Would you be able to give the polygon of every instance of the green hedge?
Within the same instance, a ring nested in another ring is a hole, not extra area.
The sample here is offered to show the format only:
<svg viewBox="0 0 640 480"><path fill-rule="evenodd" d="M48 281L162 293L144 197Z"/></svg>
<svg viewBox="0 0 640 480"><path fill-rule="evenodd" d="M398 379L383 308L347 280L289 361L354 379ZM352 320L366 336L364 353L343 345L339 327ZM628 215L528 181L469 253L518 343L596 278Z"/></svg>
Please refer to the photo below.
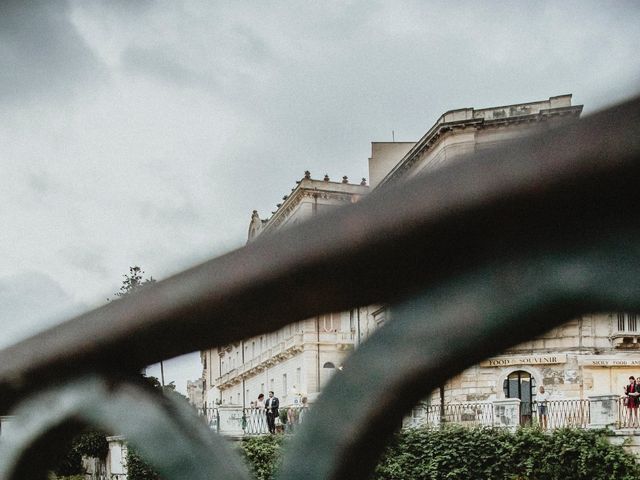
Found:
<svg viewBox="0 0 640 480"><path fill-rule="evenodd" d="M452 426L442 430L414 429L405 430L397 435L378 465L372 478L378 480L530 480L640 480L640 466L632 455L627 454L621 447L610 445L604 432L572 429L558 430L549 434L536 429L521 429L514 433L496 429L474 429ZM286 437L282 435L243 438L240 448L257 480L270 480L279 466ZM129 480L158 480L157 474L130 448L127 456L128 476Z"/></svg>
<svg viewBox="0 0 640 480"><path fill-rule="evenodd" d="M265 480L273 478L275 472L279 466L281 458L281 451L285 437L284 435L265 435L267 436L246 437L241 442L241 450L245 458L248 462L257 480Z"/></svg>
<svg viewBox="0 0 640 480"><path fill-rule="evenodd" d="M610 444L604 433L586 430L558 430L548 435L536 429L521 429L515 434L496 429L473 429L453 426L442 430L410 429L398 434L378 465L373 476L374 480L485 480L640 480L640 466L635 459L621 448ZM266 436L242 440L242 450L258 480L270 480L279 464L283 436Z"/></svg>
<svg viewBox="0 0 640 480"><path fill-rule="evenodd" d="M125 463L126 463L127 475L128 480L160 480L160 478L156 471L142 459L135 449L130 445L128 445Z"/></svg>

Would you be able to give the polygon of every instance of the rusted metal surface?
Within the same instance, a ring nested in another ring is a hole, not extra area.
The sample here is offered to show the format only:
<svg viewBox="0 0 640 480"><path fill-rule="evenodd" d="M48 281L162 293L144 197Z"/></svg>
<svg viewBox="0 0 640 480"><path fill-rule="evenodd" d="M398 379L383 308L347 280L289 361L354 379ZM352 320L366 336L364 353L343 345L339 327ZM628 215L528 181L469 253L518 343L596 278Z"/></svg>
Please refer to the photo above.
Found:
<svg viewBox="0 0 640 480"><path fill-rule="evenodd" d="M137 295L112 303L0 352L0 408L8 408L30 392L72 380L87 372L106 375L133 372L142 366L176 355L253 336L314 315L376 302L392 304L393 319L358 349L326 389L285 459L281 479L365 478L400 419L418 400L452 375L509 346L536 335L579 314L594 311L638 310L640 253L639 183L640 179L640 100L636 99L570 125L476 155L428 175L389 188L379 189L357 204L305 224L260 238L246 247L158 283Z"/></svg>

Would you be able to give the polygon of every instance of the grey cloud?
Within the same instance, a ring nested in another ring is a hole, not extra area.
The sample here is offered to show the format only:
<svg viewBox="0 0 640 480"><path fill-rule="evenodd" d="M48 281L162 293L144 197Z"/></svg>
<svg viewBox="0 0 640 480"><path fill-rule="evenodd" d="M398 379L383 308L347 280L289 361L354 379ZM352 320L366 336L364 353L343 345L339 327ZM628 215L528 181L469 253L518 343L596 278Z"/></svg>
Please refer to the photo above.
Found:
<svg viewBox="0 0 640 480"><path fill-rule="evenodd" d="M142 218L150 218L162 225L169 224L185 224L192 225L198 223L201 219L201 215L192 203L187 201L182 201L175 204L163 204L161 205L146 201L141 201L138 207Z"/></svg>
<svg viewBox="0 0 640 480"><path fill-rule="evenodd" d="M69 10L67 2L30 1L11 0L0 3L0 84L0 102L7 104L19 103L29 100L46 98L52 101L67 100L81 86L95 88L96 83L105 78L106 71L75 30L69 19Z"/></svg>
<svg viewBox="0 0 640 480"><path fill-rule="evenodd" d="M265 64L276 59L268 44L247 25L220 26L207 30L207 24L200 19L193 19L194 30L199 30L200 41L172 44L159 40L153 46L133 44L126 48L121 55L120 62L124 71L139 75L145 75L180 86L197 87L210 91L228 91L259 79L259 72Z"/></svg>
<svg viewBox="0 0 640 480"><path fill-rule="evenodd" d="M84 272L101 276L107 278L108 270L105 265L105 261L104 257L100 252L100 247L96 246L82 245L68 245L58 250L58 252L68 264Z"/></svg>
<svg viewBox="0 0 640 480"><path fill-rule="evenodd" d="M213 87L219 82L211 75L206 75L183 63L180 58L176 58L173 53L160 46L151 48L144 48L133 46L126 49L121 56L121 63L123 69L134 74L142 74L157 78L163 81L174 83L180 86L200 86Z"/></svg>
<svg viewBox="0 0 640 480"><path fill-rule="evenodd" d="M28 185L34 194L39 195L51 191L53 187L52 182L50 178L47 174L43 173L32 173L28 175Z"/></svg>
<svg viewBox="0 0 640 480"><path fill-rule="evenodd" d="M53 325L64 319L80 313L87 308L84 304L74 302L71 296L67 294L60 284L44 273L33 271L26 271L18 274L0 277L0 328L4 334L0 337L0 346L6 346L37 331Z"/></svg>

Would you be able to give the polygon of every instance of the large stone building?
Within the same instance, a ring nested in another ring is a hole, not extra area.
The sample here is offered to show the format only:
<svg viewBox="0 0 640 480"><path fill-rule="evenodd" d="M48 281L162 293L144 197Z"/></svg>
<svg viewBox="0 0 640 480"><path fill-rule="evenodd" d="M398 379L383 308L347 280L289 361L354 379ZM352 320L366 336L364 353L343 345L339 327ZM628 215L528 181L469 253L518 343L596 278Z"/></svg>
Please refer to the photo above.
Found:
<svg viewBox="0 0 640 480"><path fill-rule="evenodd" d="M197 409L201 409L204 405L205 396L204 387L204 381L203 377L193 381L187 381L187 396L189 403L193 405Z"/></svg>
<svg viewBox="0 0 640 480"><path fill-rule="evenodd" d="M630 374L640 374L640 353L636 354L640 332L636 315L626 314L599 314L580 317L533 340L511 349L503 355L486 360L448 381L441 391L433 394L436 398L443 394L446 402L471 402L516 396L526 402L535 400L535 386L545 385L554 398L581 398L598 393L620 393ZM540 131L579 117L583 106L571 106L571 95L562 95L542 101L480 109L466 108L445 112L418 142L373 142L369 165L370 186L349 184L345 178L340 183L312 179L308 171L269 219L262 220L254 210L249 229L249 240L306 219L339 205L356 201L371 188L381 188L456 161L464 154L493 147L501 142L530 133L534 129ZM284 403L294 403L303 395L313 397L342 363L346 355L382 323L392 317L393 311L381 305L372 305L345 312L324 315L301 321L272 333L250 338L241 343L201 352L208 405L216 402L247 405L259 395L273 389Z"/></svg>
<svg viewBox="0 0 640 480"><path fill-rule="evenodd" d="M341 366L348 352L353 348L355 327L353 318L346 312L323 315L300 321L274 332L254 337L220 348L201 352L208 406L217 403L248 406L257 399L258 394L275 391L282 404L293 403L301 400L303 396L312 397L318 393L333 372ZM255 210L252 215L248 235L249 242L260 236L314 217L341 205L355 202L369 190L364 180L358 184L349 183L345 176L340 182L332 182L327 175L321 180L312 179L308 171L283 200L271 217L263 221Z"/></svg>

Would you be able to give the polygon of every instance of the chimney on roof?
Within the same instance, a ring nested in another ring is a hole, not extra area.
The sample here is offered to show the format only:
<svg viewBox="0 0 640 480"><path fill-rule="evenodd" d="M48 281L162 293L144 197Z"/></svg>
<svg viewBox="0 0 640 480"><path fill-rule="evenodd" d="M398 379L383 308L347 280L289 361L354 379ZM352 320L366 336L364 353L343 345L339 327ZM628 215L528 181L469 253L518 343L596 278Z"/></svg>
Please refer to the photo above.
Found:
<svg viewBox="0 0 640 480"><path fill-rule="evenodd" d="M328 174L325 174L324 177L324 181L327 182L330 180Z"/></svg>
<svg viewBox="0 0 640 480"><path fill-rule="evenodd" d="M342 177L342 183L346 184L347 182L348 184L348 178L346 175Z"/></svg>

